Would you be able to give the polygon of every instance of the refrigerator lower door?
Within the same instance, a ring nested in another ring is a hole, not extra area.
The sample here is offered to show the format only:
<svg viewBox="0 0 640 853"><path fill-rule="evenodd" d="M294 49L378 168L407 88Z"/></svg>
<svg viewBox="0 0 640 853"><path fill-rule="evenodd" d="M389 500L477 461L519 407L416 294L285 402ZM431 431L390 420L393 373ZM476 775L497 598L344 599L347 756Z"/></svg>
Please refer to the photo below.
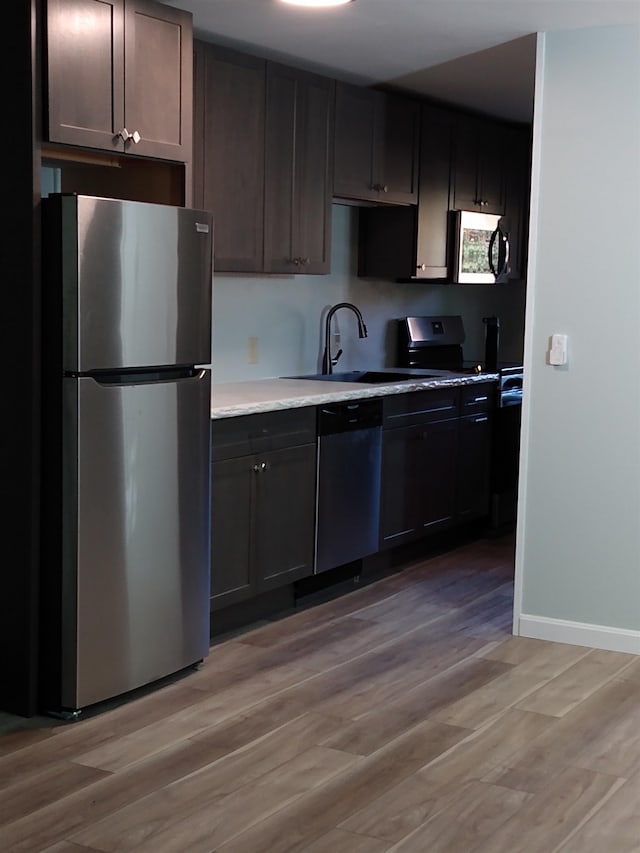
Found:
<svg viewBox="0 0 640 853"><path fill-rule="evenodd" d="M64 379L65 435L63 482L63 560L61 705L75 710L118 695L175 672L206 657L209 647L210 495L210 370L201 370L192 378L126 385L107 385L86 377Z"/></svg>

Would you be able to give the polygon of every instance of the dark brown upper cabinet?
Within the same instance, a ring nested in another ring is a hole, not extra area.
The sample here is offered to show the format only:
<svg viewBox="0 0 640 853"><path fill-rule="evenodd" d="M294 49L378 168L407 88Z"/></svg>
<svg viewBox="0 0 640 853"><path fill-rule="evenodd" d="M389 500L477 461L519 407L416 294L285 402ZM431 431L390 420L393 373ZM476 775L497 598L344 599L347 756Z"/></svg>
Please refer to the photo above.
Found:
<svg viewBox="0 0 640 853"><path fill-rule="evenodd" d="M511 128L504 136L505 178L505 216L502 225L509 235L510 257L509 261L510 271L509 279L522 280L526 278L531 170L531 133L529 128Z"/></svg>
<svg viewBox="0 0 640 853"><path fill-rule="evenodd" d="M503 145L504 135L501 126L492 121L461 114L456 121L454 153L454 209L459 210L469 210L502 215L505 211L505 193Z"/></svg>
<svg viewBox="0 0 640 853"><path fill-rule="evenodd" d="M334 161L334 197L393 204L416 204L418 190L418 156L420 109L419 102L406 98L340 82L336 84Z"/></svg>
<svg viewBox="0 0 640 853"><path fill-rule="evenodd" d="M331 227L333 112L334 80L270 62L267 66L265 156L265 217L264 272L285 273L323 274L329 272Z"/></svg>
<svg viewBox="0 0 640 853"><path fill-rule="evenodd" d="M452 143L453 114L447 110L425 105L422 109L419 191L417 207L369 207L360 211L360 235L359 276L404 279L446 280L449 274L449 267Z"/></svg>
<svg viewBox="0 0 640 853"><path fill-rule="evenodd" d="M420 186L419 193L416 238L415 270L413 275L419 278L445 281L450 274L451 181L453 148L453 118L451 112L435 107L424 105L422 112Z"/></svg>
<svg viewBox="0 0 640 853"><path fill-rule="evenodd" d="M286 274L328 273L330 261L330 224L332 177L333 104L333 80L207 43L195 41L194 203L214 212L214 269L219 272L260 272Z"/></svg>
<svg viewBox="0 0 640 853"><path fill-rule="evenodd" d="M190 13L149 0L47 0L46 67L47 71L45 132L49 141L114 152L185 162L191 161L192 121L192 18Z"/></svg>
<svg viewBox="0 0 640 853"><path fill-rule="evenodd" d="M264 173L266 64L263 60L243 53L195 40L195 81L193 197L195 206L212 211L214 219L214 270L229 272L261 272L263 268L264 244Z"/></svg>

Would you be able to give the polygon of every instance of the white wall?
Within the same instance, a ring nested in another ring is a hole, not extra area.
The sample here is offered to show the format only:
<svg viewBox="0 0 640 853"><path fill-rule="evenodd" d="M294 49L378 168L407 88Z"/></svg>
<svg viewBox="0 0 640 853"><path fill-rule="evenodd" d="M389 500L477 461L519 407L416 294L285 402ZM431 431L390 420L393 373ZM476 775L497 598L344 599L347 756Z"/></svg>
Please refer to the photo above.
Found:
<svg viewBox="0 0 640 853"><path fill-rule="evenodd" d="M539 37L535 109L532 219L525 355L525 396L517 555L515 631L523 634L640 653L640 26L559 32ZM549 336L556 331L569 335L569 363L562 368L544 363Z"/></svg>
<svg viewBox="0 0 640 853"><path fill-rule="evenodd" d="M260 276L220 275L214 277L214 311L213 356L214 383L316 372L320 367L325 311L336 302L348 301L356 304L362 312L369 334L368 339L358 340L355 316L346 310L337 312L332 328L340 330L343 352L338 369L368 369L395 365L395 344L394 327L388 320L412 314L459 313L463 315L467 337L464 349L466 358L482 360L484 350L483 316L494 313L501 318L502 357L508 361L522 358L524 310L524 284L517 283L495 286L472 286L405 284L356 278L358 208L334 204L333 214L331 274L324 276ZM258 362L248 364L249 348L248 339L258 337Z"/></svg>

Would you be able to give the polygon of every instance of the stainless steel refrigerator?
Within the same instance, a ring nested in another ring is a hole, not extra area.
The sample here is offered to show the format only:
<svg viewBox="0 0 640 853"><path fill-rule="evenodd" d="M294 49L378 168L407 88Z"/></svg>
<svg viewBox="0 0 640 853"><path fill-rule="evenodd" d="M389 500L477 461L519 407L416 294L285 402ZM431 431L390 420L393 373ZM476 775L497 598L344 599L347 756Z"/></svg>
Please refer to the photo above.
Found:
<svg viewBox="0 0 640 853"><path fill-rule="evenodd" d="M43 200L43 390L42 563L40 641L40 693L42 710L74 716L81 710L156 681L201 661L209 650L210 499L210 363L211 357L212 219L206 212L160 205L55 193Z"/></svg>

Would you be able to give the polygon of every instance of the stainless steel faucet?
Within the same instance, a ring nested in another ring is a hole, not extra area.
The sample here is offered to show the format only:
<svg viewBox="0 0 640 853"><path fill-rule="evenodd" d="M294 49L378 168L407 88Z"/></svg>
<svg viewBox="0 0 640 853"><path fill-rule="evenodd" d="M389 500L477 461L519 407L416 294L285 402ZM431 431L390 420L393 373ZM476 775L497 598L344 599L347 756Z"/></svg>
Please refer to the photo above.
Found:
<svg viewBox="0 0 640 853"><path fill-rule="evenodd" d="M346 302L342 302L336 304L330 308L327 314L325 324L325 341L322 365L322 374L331 374L333 366L336 364L343 350L339 350L335 358L332 358L330 349L331 345L330 337L331 333L331 321L335 313L342 308L347 308L354 312L356 316L358 325L358 337L362 339L367 337L367 329L360 311L354 304Z"/></svg>

